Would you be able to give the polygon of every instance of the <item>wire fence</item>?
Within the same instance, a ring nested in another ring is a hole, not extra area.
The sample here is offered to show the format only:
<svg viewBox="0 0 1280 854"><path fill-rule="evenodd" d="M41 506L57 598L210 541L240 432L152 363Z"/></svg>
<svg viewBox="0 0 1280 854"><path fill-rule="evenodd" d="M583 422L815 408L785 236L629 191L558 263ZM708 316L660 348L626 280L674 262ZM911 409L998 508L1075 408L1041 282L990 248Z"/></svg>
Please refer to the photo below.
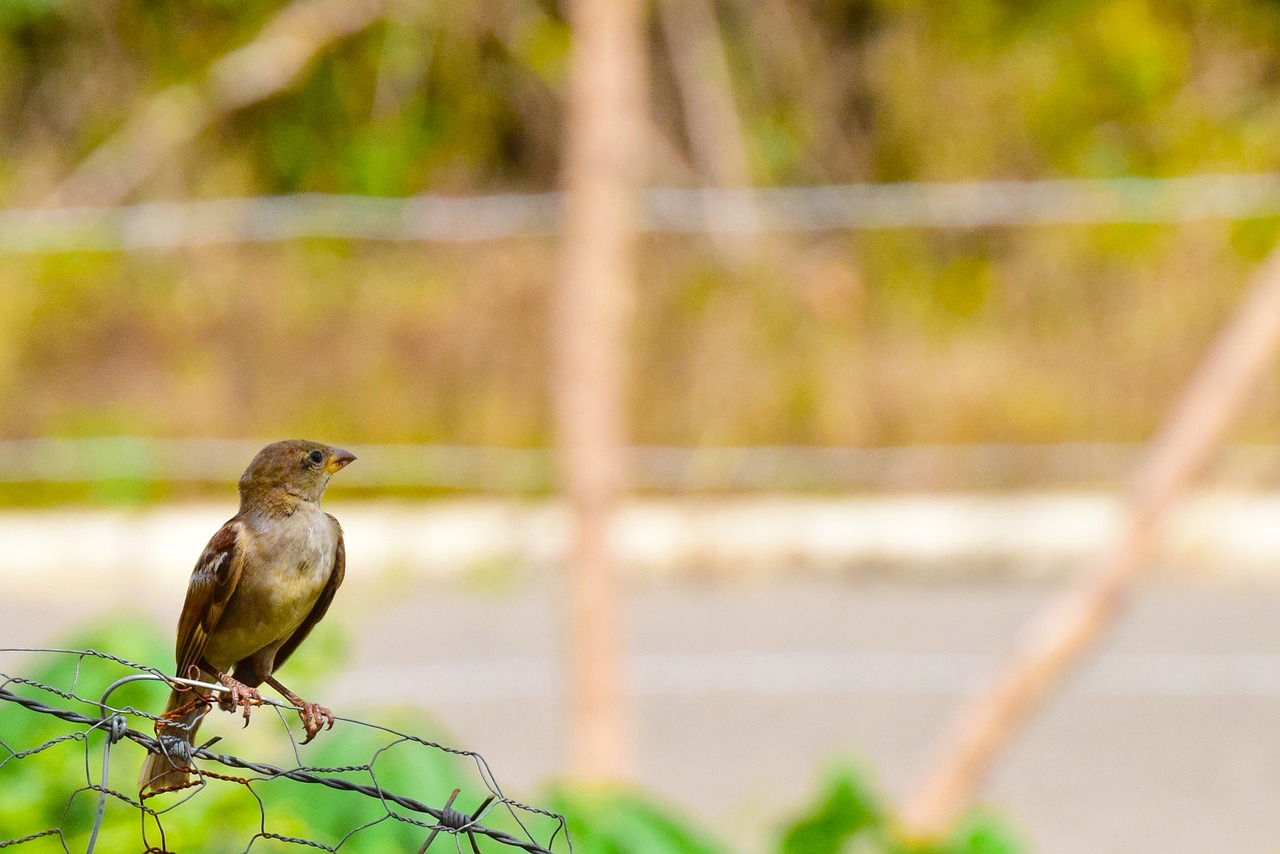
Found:
<svg viewBox="0 0 1280 854"><path fill-rule="evenodd" d="M1280 215L1280 173L1208 174L1161 178L1068 179L1031 181L920 182L728 189L658 187L644 191L642 230L654 234L743 234L901 228L962 229L1097 223L1164 223L1255 218ZM83 251L120 251L323 238L393 242L467 243L557 235L561 232L561 193L548 192L461 197L430 195L396 198L333 194L311 194L157 202L118 206L0 210L0 252L38 254Z"/></svg>
<svg viewBox="0 0 1280 854"><path fill-rule="evenodd" d="M0 671L0 823L0 849L51 839L64 851L131 850L171 854L181 851L247 851L276 843L333 852L468 850L476 854L506 850L543 854L573 851L563 816L506 798L483 757L385 726L345 717L335 718L349 731L336 750L362 760L306 765L284 714L293 709L267 700L286 735L293 762L272 764L212 750L219 737L189 750L192 784L175 792L132 794L143 754L134 750L122 758L121 746L131 742L150 752L172 752L176 746L171 735L159 739L136 727L151 728L161 719L137 706L161 707L163 695L147 699L143 686L177 684L158 670L94 650L9 648L0 655L28 655L39 675L33 679ZM261 732L247 731L244 738L264 749Z"/></svg>
<svg viewBox="0 0 1280 854"><path fill-rule="evenodd" d="M640 445L623 449L630 483L638 490L669 493L720 491L822 491L924 489L962 490L1000 488L1051 489L1113 489L1122 485L1146 452L1141 443L1078 442L1033 444L991 443L887 447L735 446L692 447ZM0 484L139 482L201 484L224 488L238 478L245 464L268 440L125 437L0 440ZM338 489L414 489L539 494L556 489L555 457L551 449L441 444L368 444L350 446L361 462L343 473ZM1280 484L1280 447L1266 444L1235 444L1224 448L1208 479L1216 486L1271 489Z"/></svg>

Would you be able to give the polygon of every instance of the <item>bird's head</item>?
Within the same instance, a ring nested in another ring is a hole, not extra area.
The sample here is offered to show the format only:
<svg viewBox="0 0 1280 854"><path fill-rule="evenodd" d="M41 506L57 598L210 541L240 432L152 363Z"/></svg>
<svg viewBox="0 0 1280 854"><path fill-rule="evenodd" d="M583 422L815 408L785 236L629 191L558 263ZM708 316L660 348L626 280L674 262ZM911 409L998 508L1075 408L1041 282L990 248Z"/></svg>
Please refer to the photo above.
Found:
<svg viewBox="0 0 1280 854"><path fill-rule="evenodd" d="M246 469L239 482L242 508L258 501L281 500L287 502L294 500L319 501L332 475L357 458L350 452L320 443L304 440L284 440L267 446L258 453Z"/></svg>

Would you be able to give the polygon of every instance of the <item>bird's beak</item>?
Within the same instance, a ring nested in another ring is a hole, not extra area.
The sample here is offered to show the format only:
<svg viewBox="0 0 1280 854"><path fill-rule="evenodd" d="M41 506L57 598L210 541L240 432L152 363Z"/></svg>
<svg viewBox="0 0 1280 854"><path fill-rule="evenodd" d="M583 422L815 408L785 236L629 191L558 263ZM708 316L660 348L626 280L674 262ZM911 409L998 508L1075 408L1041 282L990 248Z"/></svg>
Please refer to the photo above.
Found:
<svg viewBox="0 0 1280 854"><path fill-rule="evenodd" d="M345 450L337 448L332 448L329 461L325 468L326 472L332 475L356 459L355 455Z"/></svg>

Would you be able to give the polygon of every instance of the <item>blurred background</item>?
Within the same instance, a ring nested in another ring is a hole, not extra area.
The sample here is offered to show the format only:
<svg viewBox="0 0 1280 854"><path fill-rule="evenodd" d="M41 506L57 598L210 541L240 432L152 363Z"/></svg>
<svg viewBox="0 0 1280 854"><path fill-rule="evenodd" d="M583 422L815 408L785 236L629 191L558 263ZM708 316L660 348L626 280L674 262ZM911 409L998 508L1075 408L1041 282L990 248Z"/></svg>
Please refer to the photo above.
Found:
<svg viewBox="0 0 1280 854"><path fill-rule="evenodd" d="M1024 626L1125 532L1125 486L1280 232L1280 6L1267 0L901 3L890 0L671 0L616 4L616 40L592 54L593 3L84 0L0 0L0 646L63 645L86 625L128 621L161 669L195 556L236 505L234 480L263 443L297 435L351 448L360 459L333 482L325 505L345 526L348 579L316 645L315 699L341 709L415 708L454 743L476 750L530 803L553 780L617 781L679 828L671 851L903 851L896 811L934 766L953 718L1019 646ZM1195 494L1177 507L1118 623L1011 739L947 850L1070 852L1280 850L1280 574L1279 379L1269 370L1251 388ZM611 696L603 720L585 721L574 691ZM613 127L616 167L591 156ZM581 744L583 727L604 735L602 752Z"/></svg>

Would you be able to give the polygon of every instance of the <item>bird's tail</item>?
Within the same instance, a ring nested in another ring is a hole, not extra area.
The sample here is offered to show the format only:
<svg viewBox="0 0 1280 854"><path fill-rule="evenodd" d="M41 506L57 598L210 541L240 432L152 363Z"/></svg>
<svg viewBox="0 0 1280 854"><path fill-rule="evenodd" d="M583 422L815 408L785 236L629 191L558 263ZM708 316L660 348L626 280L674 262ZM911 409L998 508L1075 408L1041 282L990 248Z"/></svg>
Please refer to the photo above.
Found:
<svg viewBox="0 0 1280 854"><path fill-rule="evenodd" d="M156 724L156 736L167 752L149 753L143 763L139 781L139 790L143 793L182 788L188 785L192 769L189 764L189 754L201 721L208 710L207 693L195 688L171 692L164 714Z"/></svg>

